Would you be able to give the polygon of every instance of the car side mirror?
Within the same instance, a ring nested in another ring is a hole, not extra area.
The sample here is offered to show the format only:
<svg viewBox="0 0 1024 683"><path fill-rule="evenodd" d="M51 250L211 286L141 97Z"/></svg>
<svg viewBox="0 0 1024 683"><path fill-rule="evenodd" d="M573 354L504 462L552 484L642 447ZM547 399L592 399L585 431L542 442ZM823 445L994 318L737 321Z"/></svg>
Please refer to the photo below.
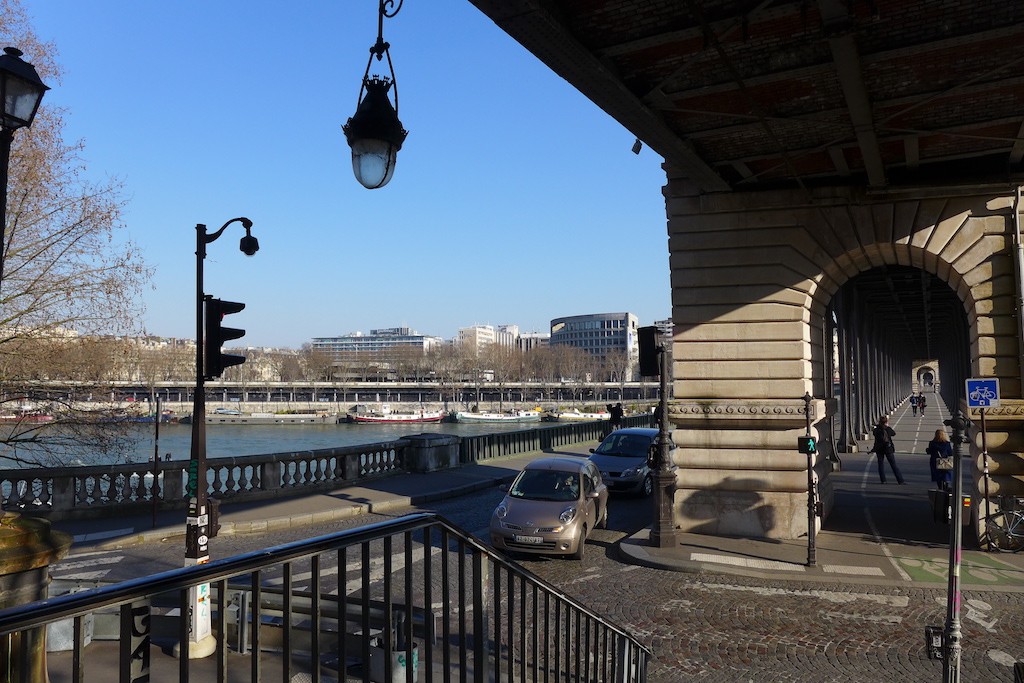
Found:
<svg viewBox="0 0 1024 683"><path fill-rule="evenodd" d="M594 490L587 493L587 498L596 499L600 497L599 491L595 490Z"/></svg>
<svg viewBox="0 0 1024 683"><path fill-rule="evenodd" d="M596 449L594 448L590 448L589 451L591 454L595 453Z"/></svg>

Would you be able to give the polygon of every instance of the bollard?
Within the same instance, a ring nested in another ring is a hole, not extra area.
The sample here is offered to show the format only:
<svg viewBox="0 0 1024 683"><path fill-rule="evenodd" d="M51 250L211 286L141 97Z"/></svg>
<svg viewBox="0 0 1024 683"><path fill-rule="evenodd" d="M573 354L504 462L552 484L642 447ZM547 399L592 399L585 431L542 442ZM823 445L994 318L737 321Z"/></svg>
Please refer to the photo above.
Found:
<svg viewBox="0 0 1024 683"><path fill-rule="evenodd" d="M51 530L48 520L24 517L18 513L3 512L0 521L0 609L25 604L46 598L49 579L48 566L66 554L73 540L68 534ZM46 626L36 628L0 637L0 681L46 681Z"/></svg>

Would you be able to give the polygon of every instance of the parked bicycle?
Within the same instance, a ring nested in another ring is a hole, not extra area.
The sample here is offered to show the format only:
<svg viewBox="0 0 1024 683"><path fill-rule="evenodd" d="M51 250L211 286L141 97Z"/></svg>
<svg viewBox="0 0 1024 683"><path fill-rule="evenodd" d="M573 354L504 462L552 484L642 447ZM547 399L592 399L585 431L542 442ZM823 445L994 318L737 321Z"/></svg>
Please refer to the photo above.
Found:
<svg viewBox="0 0 1024 683"><path fill-rule="evenodd" d="M986 520L986 531L991 548L1005 552L1017 552L1024 549L1024 498L1012 496L999 496L999 510L989 515Z"/></svg>

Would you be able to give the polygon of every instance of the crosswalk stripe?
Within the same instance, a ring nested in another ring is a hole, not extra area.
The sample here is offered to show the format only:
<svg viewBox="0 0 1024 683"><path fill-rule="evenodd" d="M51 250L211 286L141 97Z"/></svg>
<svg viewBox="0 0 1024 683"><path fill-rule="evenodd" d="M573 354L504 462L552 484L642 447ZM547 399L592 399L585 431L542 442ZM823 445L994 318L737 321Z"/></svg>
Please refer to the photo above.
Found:
<svg viewBox="0 0 1024 683"><path fill-rule="evenodd" d="M855 575L863 575L884 576L884 572L880 567L858 566L830 565L822 565L823 571L829 573L835 573Z"/></svg>
<svg viewBox="0 0 1024 683"><path fill-rule="evenodd" d="M767 560L754 559L725 556L702 553L691 553L691 561L707 562L760 569L766 569L778 571L789 571L802 572L806 570L804 566L790 563Z"/></svg>
<svg viewBox="0 0 1024 683"><path fill-rule="evenodd" d="M96 557L87 559L80 561L71 561L61 562L53 566L54 570L62 572L64 571L97 566L120 563L124 559L124 555L113 555L115 556Z"/></svg>

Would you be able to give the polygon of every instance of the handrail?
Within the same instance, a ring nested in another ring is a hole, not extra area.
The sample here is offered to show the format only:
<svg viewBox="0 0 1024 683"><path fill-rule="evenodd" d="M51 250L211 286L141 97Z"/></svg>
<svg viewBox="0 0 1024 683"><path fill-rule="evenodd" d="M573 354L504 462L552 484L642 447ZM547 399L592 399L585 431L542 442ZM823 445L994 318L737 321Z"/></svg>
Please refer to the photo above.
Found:
<svg viewBox="0 0 1024 683"><path fill-rule="evenodd" d="M434 680L435 667L473 671L473 680L486 680L487 669L511 673L541 666L556 670L556 680L580 680L594 670L612 674L598 679L637 683L644 680L651 651L628 632L525 569L513 563L437 514L419 513L359 527L93 589L34 602L0 611L0 638L11 638L26 671L29 654L24 644L49 624L73 618L78 634L82 620L100 609L121 608L118 636L122 655L140 666L150 667L152 645L148 606L154 597L178 591L183 615L189 588L212 583L218 607L216 646L219 660L227 656L228 640L226 616L229 600L238 599L239 589L228 586L228 579L250 574L252 591L263 585L262 572L284 568L283 633L299 627L294 621L310 620L309 661L316 662L335 645L343 662L346 652L372 659L371 648L408 653L407 661L416 662L415 647L428 670L427 680ZM349 624L344 616L335 616L339 626L327 628L329 619L317 596L302 615L291 599L300 592L292 583L292 562L309 560L314 568L312 595L335 599L321 584L320 564L334 560L341 568L337 598L362 604L361 622ZM432 609L439 598L442 639L423 638L413 644L412 622L405 620L406 609ZM261 627L252 634L251 652L243 638L239 652L254 657L257 670L261 658L278 657L287 668L300 647L284 639L284 650L262 651L259 638ZM388 569L372 583L367 561L372 543L376 549L383 538L384 566L390 568L392 557L406 557L404 568ZM76 635L73 658L62 663L78 681L94 663L84 658L86 643ZM347 571L354 570L344 559L354 558L362 575L359 592L348 595L342 590ZM369 627L371 604L385 604L381 634L372 638ZM419 587L413 588L414 536L421 532ZM234 611L236 635L247 624L244 609ZM262 624L259 600L251 605L253 624ZM146 616L134 622L125 618L127 609L136 615L141 608ZM430 597L437 577L442 580L441 596ZM174 664L188 680L189 661ZM474 605L471 623L467 623L464 605ZM176 616L183 639L188 630L181 618ZM404 574L404 587L390 573ZM346 646L348 638L358 639L358 645ZM347 624L362 629L349 634ZM385 671L393 666L386 658Z"/></svg>

